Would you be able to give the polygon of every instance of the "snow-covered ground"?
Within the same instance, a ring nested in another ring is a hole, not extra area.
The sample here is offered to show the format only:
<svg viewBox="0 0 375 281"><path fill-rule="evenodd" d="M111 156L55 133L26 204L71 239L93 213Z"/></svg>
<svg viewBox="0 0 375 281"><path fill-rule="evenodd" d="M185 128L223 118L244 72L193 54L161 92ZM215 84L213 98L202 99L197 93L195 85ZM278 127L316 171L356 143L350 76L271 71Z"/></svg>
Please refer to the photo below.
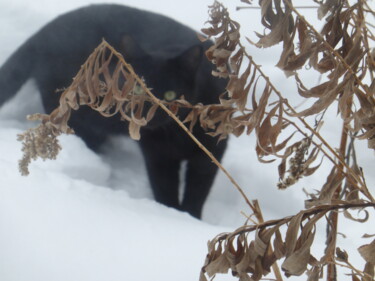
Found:
<svg viewBox="0 0 375 281"><path fill-rule="evenodd" d="M18 161L21 157L21 144L16 141L16 136L29 126L23 117L27 114L41 111L41 104L33 83L29 82L13 100L0 109L0 281L60 281L175 280L197 280L206 254L206 242L219 233L232 230L244 223L245 217L239 212L250 213L244 201L225 176L220 171L205 207L202 222L153 201L141 156L136 143L126 138L113 139L100 156L90 151L79 138L72 136L61 136L62 151L56 161L39 161L32 163L29 177L21 177L18 171ZM253 137L231 138L223 164L240 184L250 199L258 199L267 220L293 214L302 209L305 196L301 187L319 187L320 180L328 175L326 169L299 186L283 191L276 190L277 176L275 165L258 164L254 151L255 142ZM114 1L61 0L14 0L10 1L0 0L0 64L33 33L57 15L89 3L110 2ZM207 19L207 5L212 4L212 0L173 1L129 0L121 3L165 14L199 30ZM344 224L347 239L339 237L339 241L356 247L368 241L358 239L363 232L374 233L374 226L351 225ZM249 28L249 13L256 15L256 11L235 12L235 1L223 1L229 8L232 15ZM257 62L263 64L268 74L279 75L273 72L275 62L267 54ZM364 153L364 167L370 167L373 162L373 153ZM215 280L234 280L234 276L221 276ZM369 186L373 187L374 175L370 174L368 180ZM325 237L323 228L320 241ZM336 135L327 133L333 140Z"/></svg>

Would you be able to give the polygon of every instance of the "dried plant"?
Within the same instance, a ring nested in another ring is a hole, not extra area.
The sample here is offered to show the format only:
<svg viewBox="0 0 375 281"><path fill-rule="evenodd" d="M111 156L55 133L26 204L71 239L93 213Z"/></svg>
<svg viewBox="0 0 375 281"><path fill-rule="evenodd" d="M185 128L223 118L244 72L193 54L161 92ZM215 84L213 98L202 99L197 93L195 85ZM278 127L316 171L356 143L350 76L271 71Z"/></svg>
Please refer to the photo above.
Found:
<svg viewBox="0 0 375 281"><path fill-rule="evenodd" d="M43 160L50 159L56 159L61 147L52 128L43 124L42 124L35 128L29 129L25 132L18 135L18 140L23 142L23 146L22 150L24 154L22 159L19 162L19 169L22 175L28 175L29 171L28 167L32 160L36 160L38 158L42 158ZM39 113L31 116L28 116L28 120L33 121L42 119Z"/></svg>
<svg viewBox="0 0 375 281"><path fill-rule="evenodd" d="M129 133L132 138L139 140L141 127L146 125L153 117L157 107L161 107L181 126L227 175L244 197L257 220L230 233L221 234L209 242L207 257L200 276L201 281L220 273L226 273L230 270L241 280L260 280L273 269L277 280L283 280L276 261L282 260L281 268L286 276L306 274L309 281L321 279L323 270L327 267L327 280L336 280L336 265L349 268L352 280L374 280L375 240L359 248L359 252L365 261L364 269L358 269L351 265L348 253L336 245L339 214L343 213L346 218L363 223L369 219L368 208L375 208L375 201L367 186L351 143L356 139L367 140L369 149L375 149L375 109L374 90L375 52L372 47L375 39L371 26L367 24L365 14L375 15L365 0L352 4L348 1L338 0L314 1L319 5L318 18L326 20L320 33L300 14L289 0L260 0L261 21L267 31L262 34L258 33L259 42L246 41L260 48L282 44L283 48L277 63L289 79L295 79L297 95L308 101L306 108L297 110L270 80L247 52L241 40L239 23L233 21L224 6L218 2L210 6L208 28L203 29L202 40L213 39L215 43L205 54L217 66L212 75L228 78L227 92L220 99L219 104L205 105L193 105L182 98L169 103L155 98L145 84L119 54L104 41L87 60L69 87L62 94L59 107L49 115L36 115L31 118L43 121L41 126L22 135L25 156L20 165L26 175L28 163L38 155L43 158L54 158L60 148L55 138L59 134L72 132L67 124L72 110L76 110L82 105L86 105L106 116L120 114L122 119L129 122ZM305 209L291 217L270 221L264 221L257 201L250 201L235 181L190 132L183 123L189 123L190 131L198 122L209 134L223 138L229 135L254 134L257 140L256 152L259 160L264 163L278 161L279 188L284 189L319 170L322 159L328 159L333 166L322 188L305 201ZM325 111L335 103L342 119L341 146L337 150L320 135ZM327 220L328 230L325 254L319 260L311 254L318 221ZM321 84L308 88L299 72L306 67L323 75ZM190 112L182 123L176 116L180 107L190 108ZM364 219L356 219L349 211L354 209L363 210L366 215ZM250 238L250 232L255 232L255 239ZM248 5L252 3L248 0L241 0Z"/></svg>
<svg viewBox="0 0 375 281"><path fill-rule="evenodd" d="M318 192L305 202L305 210L294 216L274 221L259 221L253 225L246 225L233 232L219 235L208 244L208 254L201 272L201 281L218 273L227 273L229 269L241 280L259 280L273 269L277 280L283 280L275 262L283 258L281 268L286 276L307 274L310 281L322 278L322 269L327 266L327 280L336 280L336 265L350 268L353 280L374 280L375 241L358 249L365 262L364 270L358 270L349 263L348 254L336 246L338 219L338 210L343 210L346 218L363 222L368 220L368 212L363 220L356 219L346 210L358 208L375 208L375 201L367 186L354 154L347 154L348 140L354 137L367 140L369 149L374 149L375 115L374 84L374 58L372 46L375 38L365 19L365 13L375 16L365 1L359 1L352 5L347 1L319 1L318 17L326 21L320 33L293 7L289 0L259 0L262 23L268 32L258 34L258 42L247 41L261 49L282 43L283 47L277 66L291 79L295 79L299 96L307 100L314 99L307 108L297 111L274 85L246 51L240 40L240 25L231 19L225 7L217 1L210 8L210 27L202 30L208 38L215 38L215 44L207 53L208 58L218 67L214 75L230 78L227 88L228 96L220 102L238 109L236 117L232 119L231 126L238 131L255 132L257 143L256 150L259 160L266 163L280 159L278 171L280 177L279 188L284 189L296 183L300 178L312 175L320 166L319 154L330 160L333 166L326 182ZM343 122L340 148L336 150L318 133L323 123L312 117L324 112L336 102ZM323 257L317 259L311 255L317 221L325 218L329 227L326 250ZM309 88L303 82L299 71L307 66L324 77L319 85ZM286 236L282 238L281 227L286 227ZM250 239L249 233L255 231L255 239ZM353 165L349 166L349 160L353 160Z"/></svg>
<svg viewBox="0 0 375 281"><path fill-rule="evenodd" d="M212 276L218 273L227 273L230 269L233 275L237 277L241 280L259 280L271 271L271 267L277 260L284 259L281 267L287 277L293 275L300 275L305 272L309 275L307 280L318 280L322 272L323 266L330 263L330 259L328 251L319 261L310 253L310 249L313 243L316 230L316 223L331 211L346 210L352 208L359 208L374 207L375 203L352 203L342 204L337 204L323 205L299 212L297 215L267 222L255 225L246 225L239 228L233 232L220 234L208 243L209 250L204 267L202 268L200 280L207 280L205 274ZM349 263L348 256L345 252L338 248L334 248L337 262L341 262L353 270L353 276L361 277L364 280L371 275L371 271L361 271L356 269ZM374 241L371 244L362 246L359 250L366 262L366 266L370 267L373 263L374 259ZM284 239L281 230L283 226L287 227L286 233ZM255 239L251 240L248 235L252 232L255 232ZM312 266L308 269L308 265Z"/></svg>

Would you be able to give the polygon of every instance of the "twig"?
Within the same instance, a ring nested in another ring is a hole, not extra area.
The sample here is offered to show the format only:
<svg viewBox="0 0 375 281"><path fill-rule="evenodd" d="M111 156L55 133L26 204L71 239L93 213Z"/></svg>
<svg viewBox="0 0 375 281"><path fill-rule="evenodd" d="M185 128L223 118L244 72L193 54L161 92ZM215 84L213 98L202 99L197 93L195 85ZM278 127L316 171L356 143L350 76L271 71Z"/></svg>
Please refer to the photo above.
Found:
<svg viewBox="0 0 375 281"><path fill-rule="evenodd" d="M236 6L236 11L240 10L251 9L258 10L262 8L258 6L238 6L237 8ZM296 9L318 9L318 7L316 6L295 6Z"/></svg>
<svg viewBox="0 0 375 281"><path fill-rule="evenodd" d="M322 212L326 212L343 209L360 208L366 208L370 207L375 208L375 202L368 202L366 203L353 203L337 204L325 205L317 206L300 212L304 214L302 220L308 217ZM218 240L226 240L232 237L254 231L262 229L280 224L285 224L289 222L294 216L290 216L281 219L271 220L265 222L257 225L246 225L239 228L233 232L229 233L224 233L218 236Z"/></svg>
<svg viewBox="0 0 375 281"><path fill-rule="evenodd" d="M261 216L255 206L251 203L242 189L239 185L230 174L213 155L189 130L178 118L178 117L169 110L159 99L155 97L147 87L144 82L136 74L131 66L127 63L125 61L120 53L115 50L112 46L105 42L106 47L108 48L120 59L122 64L126 66L126 67L139 84L145 91L150 98L157 104L181 127L198 146L213 162L214 164L218 166L220 170L224 173L240 193L246 202L252 210L258 219L262 217ZM263 222L260 219L259 222Z"/></svg>

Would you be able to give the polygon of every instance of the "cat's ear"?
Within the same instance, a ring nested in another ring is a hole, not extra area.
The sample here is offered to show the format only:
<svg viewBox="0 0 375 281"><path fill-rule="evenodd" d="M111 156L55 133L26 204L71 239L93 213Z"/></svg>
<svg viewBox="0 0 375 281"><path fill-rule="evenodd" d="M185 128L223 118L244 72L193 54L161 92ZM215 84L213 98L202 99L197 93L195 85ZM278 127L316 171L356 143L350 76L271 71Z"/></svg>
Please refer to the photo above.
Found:
<svg viewBox="0 0 375 281"><path fill-rule="evenodd" d="M196 73L197 70L202 60L203 53L203 49L201 45L195 45L186 50L181 54L178 56L177 61L179 65L190 73Z"/></svg>
<svg viewBox="0 0 375 281"><path fill-rule="evenodd" d="M138 44L136 42L130 35L126 35L122 37L120 50L119 50L126 60L136 59L141 58L147 56L146 52L142 49L142 47Z"/></svg>

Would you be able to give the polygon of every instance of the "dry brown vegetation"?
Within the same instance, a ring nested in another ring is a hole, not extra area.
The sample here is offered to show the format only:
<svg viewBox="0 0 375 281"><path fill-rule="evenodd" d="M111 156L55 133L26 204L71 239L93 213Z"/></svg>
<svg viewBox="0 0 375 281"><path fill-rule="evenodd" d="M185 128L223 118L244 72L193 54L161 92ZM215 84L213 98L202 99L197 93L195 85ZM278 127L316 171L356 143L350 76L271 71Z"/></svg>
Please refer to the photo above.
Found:
<svg viewBox="0 0 375 281"><path fill-rule="evenodd" d="M297 86L297 95L312 102L305 109L297 110L269 79L246 51L240 35L240 25L231 19L225 7L217 1L209 9L209 27L202 30L202 40L213 38L215 43L207 52L207 57L217 66L213 75L230 78L225 94L221 96L219 105L191 105L184 98L168 103L155 98L144 83L118 53L105 42L96 49L76 76L72 85L62 93L59 107L49 115L38 114L29 118L42 120L42 125L23 134L25 158L20 162L21 171L26 175L29 161L39 156L43 158L55 158L60 148L55 137L62 133L72 133L67 123L72 109L77 110L80 105L86 105L106 116L117 114L130 123L129 128L130 134L135 140L140 138L140 128L153 118L156 109L159 105L180 124L189 123L190 129L197 123L209 130L211 135L225 137L229 135L254 134L257 139L256 153L260 161L266 163L278 161L279 189L286 189L303 177L307 177L319 170L322 157L330 161L332 168L323 187L305 201L305 209L293 216L265 222L257 201L250 201L244 196L253 214L249 223L230 233L220 234L208 243L208 252L200 277L201 281L220 273L230 272L241 280L259 280L273 270L277 280L283 280L277 262L281 261L281 269L286 276L307 274L307 280L319 280L326 268L326 280L337 280L337 266L346 267L352 280L374 280L375 253L375 241L372 235L364 234L371 241L357 249L364 260L363 268L355 268L350 261L350 254L336 245L340 215L361 223L371 223L368 210L375 208L375 200L367 185L352 144L356 140L367 140L369 151L375 149L375 84L374 79L375 59L373 26L365 20L375 15L365 0L353 1L336 0L314 1L318 7L318 18L325 21L323 29L319 32L300 14L289 0L259 0L261 20L265 30L257 42L246 41L260 48L270 47L279 43L283 46L277 65ZM318 133L323 125L324 113L329 107L336 105L342 120L341 141L337 150ZM319 220L326 220L328 227L325 252L320 258L311 255L317 224ZM312 87L307 86L299 74L306 66L322 75L321 83ZM192 111L182 123L176 117L179 107L188 107ZM353 218L350 210L361 210L366 214L364 219ZM117 64L114 71L109 71L109 64L115 57ZM151 110L144 112L144 102L152 103ZM251 5L249 0L241 2ZM237 188L242 191L232 178Z"/></svg>

